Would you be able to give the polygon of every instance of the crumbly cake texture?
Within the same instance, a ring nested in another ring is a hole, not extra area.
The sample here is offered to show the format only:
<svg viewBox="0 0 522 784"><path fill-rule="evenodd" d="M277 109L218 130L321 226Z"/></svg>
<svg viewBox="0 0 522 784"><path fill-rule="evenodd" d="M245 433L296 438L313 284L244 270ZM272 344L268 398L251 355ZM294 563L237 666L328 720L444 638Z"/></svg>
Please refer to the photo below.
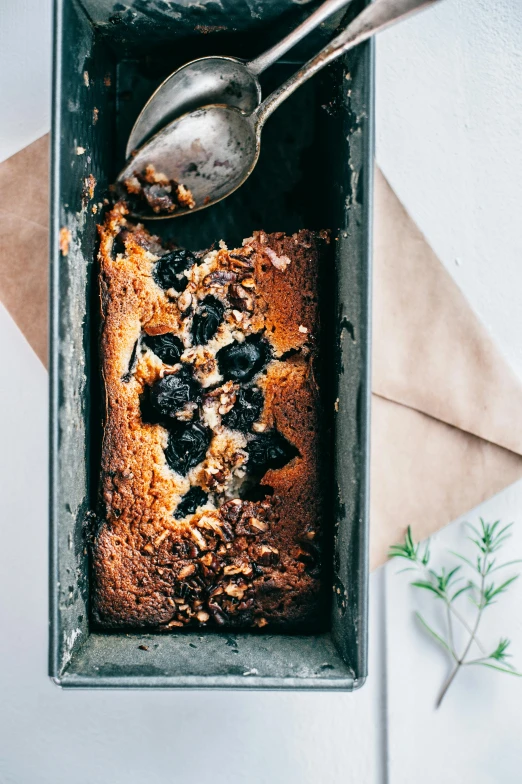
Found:
<svg viewBox="0 0 522 784"><path fill-rule="evenodd" d="M317 296L318 266L328 240L326 234L301 231L291 236L258 232L233 251L221 242L219 248L200 254L164 247L140 225L131 225L124 203L113 208L100 228L101 348L105 403L99 518L93 544L93 612L95 621L106 628L144 628L167 630L191 626L293 630L313 630L321 624L325 599L321 565L323 496L320 469L322 459L321 402L315 370L319 331Z"/></svg>
<svg viewBox="0 0 522 784"><path fill-rule="evenodd" d="M164 174L156 171L154 165L150 164L142 171L137 171L123 183L126 193L126 199L128 203L138 209L148 209L158 215L170 215L180 207L191 210L197 205L191 191L183 184L170 179Z"/></svg>

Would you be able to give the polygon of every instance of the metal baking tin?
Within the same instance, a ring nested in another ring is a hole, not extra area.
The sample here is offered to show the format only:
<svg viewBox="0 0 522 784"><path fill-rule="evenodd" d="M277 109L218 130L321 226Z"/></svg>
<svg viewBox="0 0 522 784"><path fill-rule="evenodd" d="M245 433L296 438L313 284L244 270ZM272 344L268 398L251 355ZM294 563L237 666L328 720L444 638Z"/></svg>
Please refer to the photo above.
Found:
<svg viewBox="0 0 522 784"><path fill-rule="evenodd" d="M373 138L373 46L365 44L315 78L288 100L266 125L260 162L246 186L213 208L181 220L160 222L189 248L207 247L219 237L236 244L258 227L270 231L333 227L336 277L329 282L322 304L335 386L331 407L335 444L331 468L333 505L330 525L332 544L332 607L323 633L312 635L221 633L202 630L168 634L100 633L89 626L89 512L96 504L101 429L96 251L96 225L109 186L121 165L127 135L143 103L160 81L178 65L200 55L222 53L248 57L262 52L314 7L299 0L260 0L253 6L248 0L166 3L159 0L126 0L125 5L111 0L56 0L52 164L51 291L50 676L62 687L198 687L354 690L364 682L367 672L370 349L370 290ZM264 79L264 95L331 36L339 17L292 53L295 62L272 66ZM351 9L350 16L365 4L362 0Z"/></svg>

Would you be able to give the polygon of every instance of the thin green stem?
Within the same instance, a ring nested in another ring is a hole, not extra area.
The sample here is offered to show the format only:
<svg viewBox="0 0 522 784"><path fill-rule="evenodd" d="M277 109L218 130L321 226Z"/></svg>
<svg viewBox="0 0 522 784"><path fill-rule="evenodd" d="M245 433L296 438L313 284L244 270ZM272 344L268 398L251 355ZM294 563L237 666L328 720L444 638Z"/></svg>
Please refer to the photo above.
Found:
<svg viewBox="0 0 522 784"><path fill-rule="evenodd" d="M473 632L473 630L462 616L453 605L447 597L444 601L446 605L448 612L452 614L462 625L471 636L472 634L472 640L474 640L482 653L485 653L485 648ZM428 568L417 558L415 561L416 565L424 572L427 578L431 580L431 574ZM458 658L455 651L455 658ZM453 649L453 644L450 645Z"/></svg>
<svg viewBox="0 0 522 784"><path fill-rule="evenodd" d="M471 647L474 638L475 639L485 605L484 590L485 592L485 583L487 571L487 559L489 554L489 548L484 557L481 570L480 597L476 620L471 636L460 659L460 664L464 663L466 657Z"/></svg>
<svg viewBox="0 0 522 784"><path fill-rule="evenodd" d="M459 620L466 630L471 636L472 632L473 634L472 629L466 621L454 607L451 603L450 606L450 610L457 620ZM482 653L485 653L485 648L475 634L474 636L474 640Z"/></svg>
<svg viewBox="0 0 522 784"><path fill-rule="evenodd" d="M453 553L467 564L480 578L470 579L458 588L456 584L464 578L455 576L460 566L438 570L430 569L428 565L430 560L429 543L424 547L424 553L420 555L421 545L414 542L409 526L403 544L394 545L390 550L390 556L406 558L420 574L412 585L429 591L443 601L446 608L447 636L438 634L417 612L417 617L426 630L446 651L453 659L451 669L437 699L435 708L439 708L461 667L469 665L479 665L522 677L522 672L518 672L507 660L508 639L501 638L493 651L488 654L477 636L484 611L503 593L518 576L512 577L497 585L491 581L487 584L488 577L495 572L519 561L513 561L496 566L495 554L508 536L506 532L510 526L502 527L500 521L490 524L480 518L480 529L470 526L473 535L468 537L479 550L475 555L476 564L458 553ZM470 625L453 605L456 599L467 592L476 608L476 616ZM461 655L457 654L455 636L456 620L467 632ZM483 656L468 658L474 642Z"/></svg>
<svg viewBox="0 0 522 784"><path fill-rule="evenodd" d="M469 651L474 640L476 641L476 636L484 608L484 599L485 581L487 569L487 557L489 554L489 549L484 558L481 570L480 597L476 620L468 641L461 656L457 658L457 662L449 677L445 683L437 700L436 705L437 710L440 706L445 696L462 665L466 663L465 659Z"/></svg>
<svg viewBox="0 0 522 784"><path fill-rule="evenodd" d="M449 645L455 655L455 648L454 639L452 618L451 611L451 606L449 602L446 603L447 613L448 637Z"/></svg>
<svg viewBox="0 0 522 784"><path fill-rule="evenodd" d="M461 666L461 662L458 662L452 671L449 677L445 683L440 693L436 703L436 709L439 708L445 696L457 674Z"/></svg>

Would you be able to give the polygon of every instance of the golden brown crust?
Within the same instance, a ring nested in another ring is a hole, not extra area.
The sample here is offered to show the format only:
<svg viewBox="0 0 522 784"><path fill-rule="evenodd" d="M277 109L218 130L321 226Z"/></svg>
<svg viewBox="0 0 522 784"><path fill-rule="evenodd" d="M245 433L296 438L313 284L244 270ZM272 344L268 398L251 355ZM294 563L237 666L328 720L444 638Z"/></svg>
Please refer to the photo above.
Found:
<svg viewBox="0 0 522 784"><path fill-rule="evenodd" d="M189 625L306 628L316 625L324 597L320 575L322 497L321 493L320 396L312 368L318 341L317 274L323 240L307 230L290 237L259 232L231 252L222 245L187 269L177 290L162 288L156 281L157 262L168 257L157 239L127 222L125 206L119 204L109 213L100 231L100 289L102 320L102 368L106 408L102 452L100 520L93 547L94 619L106 628L137 627L168 629ZM150 419L145 406L160 380L169 376L188 377L192 398L166 419ZM246 341L267 347L262 367L245 381L227 377L220 350ZM207 434L200 460L182 468L169 457L169 440L194 427ZM204 345L195 345L195 318L209 297L221 304L221 322ZM248 426L230 425L230 410L237 411L244 390L260 395L264 403ZM180 342L180 361L170 366L151 350L148 336L175 335ZM199 493L197 507L182 515L188 491ZM282 447L274 459L271 439Z"/></svg>

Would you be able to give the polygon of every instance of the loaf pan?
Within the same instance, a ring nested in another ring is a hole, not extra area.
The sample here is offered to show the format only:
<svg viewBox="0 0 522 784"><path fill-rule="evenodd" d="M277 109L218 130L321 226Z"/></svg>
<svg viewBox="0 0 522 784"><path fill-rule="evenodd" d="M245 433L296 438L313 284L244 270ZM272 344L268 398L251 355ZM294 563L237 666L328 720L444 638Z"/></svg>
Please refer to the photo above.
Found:
<svg viewBox="0 0 522 784"><path fill-rule="evenodd" d="M331 377L332 395L325 427L333 426L332 458L326 472L332 504L330 519L323 521L331 539L329 580L331 610L322 633L307 635L220 633L203 630L166 634L100 633L90 622L89 558L90 514L96 506L101 430L96 223L100 221L111 183L122 164L127 137L139 110L154 88L177 66L197 56L224 53L247 58L259 54L313 9L314 3L277 0L227 0L215 3L168 3L157 0L81 0L55 0L51 228L50 597L50 676L61 687L198 687L353 690L363 684L367 673L368 489L370 381L370 299L373 130L373 57L371 43L362 46L312 79L278 110L265 129L261 159L249 182L235 194L214 207L180 220L156 222L152 228L192 249L207 247L222 237L232 247L257 229L292 232L300 228L332 229L336 272L323 291L324 350ZM339 15L263 76L263 94L267 94L331 37L340 21ZM351 16L365 4L359 1L350 11Z"/></svg>

